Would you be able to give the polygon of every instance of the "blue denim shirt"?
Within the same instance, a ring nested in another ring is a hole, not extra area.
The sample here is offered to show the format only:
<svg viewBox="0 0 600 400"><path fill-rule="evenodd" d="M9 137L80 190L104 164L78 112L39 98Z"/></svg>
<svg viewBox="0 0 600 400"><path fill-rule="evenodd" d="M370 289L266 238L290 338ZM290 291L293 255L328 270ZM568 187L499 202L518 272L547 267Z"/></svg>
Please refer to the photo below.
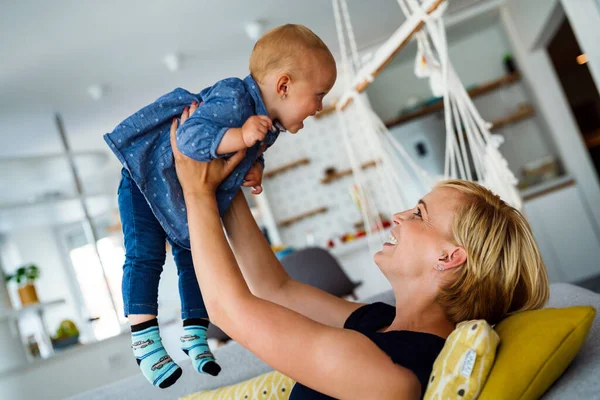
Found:
<svg viewBox="0 0 600 400"><path fill-rule="evenodd" d="M250 75L243 80L236 78L225 79L195 94L179 88L161 97L123 121L110 133L104 135L104 139L129 173L143 194L157 219L169 237L177 244L189 249L190 245L186 211L182 190L177 178L170 142L170 127L173 118L180 117L184 107L191 105L193 101L204 104L177 129L177 145L183 154L200 161L209 161L218 157L228 157L232 154L217 155L216 151L227 129L241 127L251 115L268 115L257 84ZM264 158L258 155L261 145L257 143L247 150L245 157L219 187L216 194L220 215L224 214L254 162L259 162L264 166ZM283 129L278 123L266 136L263 142L267 148L273 144Z"/></svg>

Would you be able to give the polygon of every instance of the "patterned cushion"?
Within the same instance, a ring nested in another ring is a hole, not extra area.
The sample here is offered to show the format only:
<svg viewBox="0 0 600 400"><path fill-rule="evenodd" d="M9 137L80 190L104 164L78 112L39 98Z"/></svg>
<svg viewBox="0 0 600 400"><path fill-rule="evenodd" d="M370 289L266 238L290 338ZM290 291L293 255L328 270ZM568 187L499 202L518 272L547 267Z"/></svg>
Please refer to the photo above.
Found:
<svg viewBox="0 0 600 400"><path fill-rule="evenodd" d="M276 371L274 371L234 385L228 386L213 390L207 391L203 391L186 396L179 400L229 400L233 399L248 400L268 399L269 400L287 400L295 381Z"/></svg>
<svg viewBox="0 0 600 400"><path fill-rule="evenodd" d="M499 338L497 334L485 320L474 320L459 323L454 331L450 334L442 351L436 360L432 371L424 399L428 400L465 399L476 399L481 390L492 367Z"/></svg>

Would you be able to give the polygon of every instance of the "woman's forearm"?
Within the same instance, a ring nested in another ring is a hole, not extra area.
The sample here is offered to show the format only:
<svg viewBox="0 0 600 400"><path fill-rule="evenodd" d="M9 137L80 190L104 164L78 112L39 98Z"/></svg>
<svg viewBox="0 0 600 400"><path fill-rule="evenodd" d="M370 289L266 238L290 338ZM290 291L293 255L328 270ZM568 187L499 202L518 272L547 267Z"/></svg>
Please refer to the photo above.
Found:
<svg viewBox="0 0 600 400"><path fill-rule="evenodd" d="M230 242L241 270L248 285L254 294L262 298L268 298L284 285L290 278L277 259L267 241L260 230L250 210L243 194L240 190L222 219Z"/></svg>
<svg viewBox="0 0 600 400"><path fill-rule="evenodd" d="M234 256L225 237L219 216L217 204L214 195L192 194L185 197L186 205L188 212L188 224L190 235L191 249L196 276L199 282L212 282L207 285L202 285L203 298L211 319L218 319L231 310L236 308L240 302L251 294L238 267Z"/></svg>

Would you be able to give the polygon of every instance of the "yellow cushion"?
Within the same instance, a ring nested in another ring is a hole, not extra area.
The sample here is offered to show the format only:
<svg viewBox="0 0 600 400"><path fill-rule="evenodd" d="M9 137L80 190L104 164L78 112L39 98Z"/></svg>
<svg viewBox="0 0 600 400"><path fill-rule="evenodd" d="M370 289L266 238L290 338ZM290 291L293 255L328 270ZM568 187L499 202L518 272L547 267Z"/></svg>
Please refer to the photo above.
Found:
<svg viewBox="0 0 600 400"><path fill-rule="evenodd" d="M493 364L499 337L489 324L484 320L474 320L459 323L454 331L450 334L440 354L435 361L424 399L429 400L464 399L476 399L484 384Z"/></svg>
<svg viewBox="0 0 600 400"><path fill-rule="evenodd" d="M228 386L213 390L207 391L203 391L183 397L181 400L229 400L233 399L248 400L288 400L292 388L295 382L290 378L276 371L274 371L234 385Z"/></svg>
<svg viewBox="0 0 600 400"><path fill-rule="evenodd" d="M505 319L495 327L501 341L496 357L495 363L479 398L481 400L522 399L520 400L538 399L563 372L579 351L591 326L596 312L591 306L579 306L567 308L551 308L518 313Z"/></svg>

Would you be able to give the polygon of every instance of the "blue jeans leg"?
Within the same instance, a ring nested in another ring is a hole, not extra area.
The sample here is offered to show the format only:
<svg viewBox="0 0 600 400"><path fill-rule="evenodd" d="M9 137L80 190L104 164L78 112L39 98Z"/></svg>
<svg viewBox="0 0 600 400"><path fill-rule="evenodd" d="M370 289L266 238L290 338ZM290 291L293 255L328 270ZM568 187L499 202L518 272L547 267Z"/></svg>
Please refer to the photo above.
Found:
<svg viewBox="0 0 600 400"><path fill-rule="evenodd" d="M124 236L125 252L125 262L123 268L122 290L125 316L132 314L143 314L158 315L158 286L166 255L166 234L155 217L142 194L125 169L123 169L121 181L118 192L118 202Z"/></svg>
<svg viewBox="0 0 600 400"><path fill-rule="evenodd" d="M178 270L179 292L181 301L182 319L195 318L208 318L208 314L206 310L194 269L191 251L190 251L171 242L172 252Z"/></svg>

